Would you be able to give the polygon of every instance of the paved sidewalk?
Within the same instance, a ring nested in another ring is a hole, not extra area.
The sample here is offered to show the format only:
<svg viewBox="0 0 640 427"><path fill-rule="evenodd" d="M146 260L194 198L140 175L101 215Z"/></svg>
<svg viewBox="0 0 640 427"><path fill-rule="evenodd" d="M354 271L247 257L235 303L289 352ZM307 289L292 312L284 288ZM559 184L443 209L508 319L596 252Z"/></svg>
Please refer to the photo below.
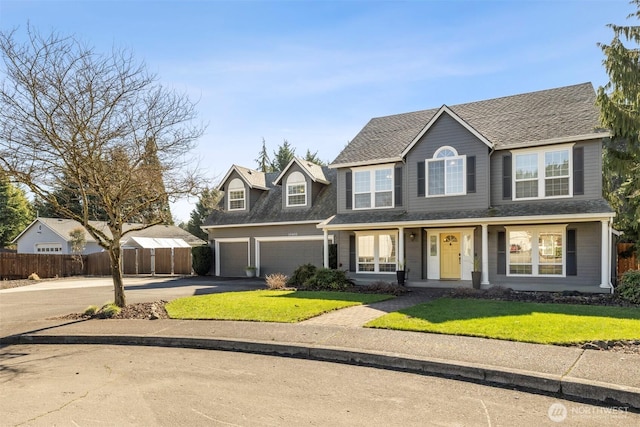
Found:
<svg viewBox="0 0 640 427"><path fill-rule="evenodd" d="M95 320L73 321L50 320L38 322L39 329L0 339L0 345L23 344L91 344L159 346L197 348L258 353L364 365L453 378L503 386L513 386L526 390L553 394L570 399L582 399L607 405L640 409L640 355L588 350L571 347L551 346L467 337L362 328L362 324L381 314L433 298L433 293L417 291L393 300L327 314L309 321L293 324L223 321L156 320Z"/></svg>

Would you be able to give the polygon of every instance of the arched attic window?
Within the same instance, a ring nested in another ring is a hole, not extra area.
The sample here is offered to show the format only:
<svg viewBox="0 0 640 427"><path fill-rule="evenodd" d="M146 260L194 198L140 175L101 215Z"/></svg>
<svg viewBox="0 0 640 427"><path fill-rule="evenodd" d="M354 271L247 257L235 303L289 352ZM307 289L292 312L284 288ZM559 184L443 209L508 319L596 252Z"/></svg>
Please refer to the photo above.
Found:
<svg viewBox="0 0 640 427"><path fill-rule="evenodd" d="M235 178L229 183L228 188L228 211L237 210L244 210L246 203L246 192L244 184L242 180L238 178Z"/></svg>
<svg viewBox="0 0 640 427"><path fill-rule="evenodd" d="M305 206L307 203L307 184L304 176L300 171L295 171L288 176L286 183L286 204L288 207L297 206Z"/></svg>
<svg viewBox="0 0 640 427"><path fill-rule="evenodd" d="M455 148L448 146L443 146L434 153L433 158L426 160L427 170L427 195L432 196L455 195L465 194L465 162L466 156L459 156Z"/></svg>

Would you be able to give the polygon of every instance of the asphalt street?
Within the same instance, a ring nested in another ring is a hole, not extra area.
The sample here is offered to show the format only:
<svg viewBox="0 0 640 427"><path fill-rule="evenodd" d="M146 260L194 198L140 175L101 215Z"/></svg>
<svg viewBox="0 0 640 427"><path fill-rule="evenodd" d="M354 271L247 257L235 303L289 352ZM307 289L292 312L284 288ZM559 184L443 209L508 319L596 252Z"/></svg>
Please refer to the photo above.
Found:
<svg viewBox="0 0 640 427"><path fill-rule="evenodd" d="M302 425L325 426L490 426L597 425L636 426L640 424L640 415L614 409L555 399L551 397L457 381L393 371L315 361L250 354L204 350L121 346L69 345L32 346L20 345L0 348L0 410L2 426L204 426L289 426Z"/></svg>

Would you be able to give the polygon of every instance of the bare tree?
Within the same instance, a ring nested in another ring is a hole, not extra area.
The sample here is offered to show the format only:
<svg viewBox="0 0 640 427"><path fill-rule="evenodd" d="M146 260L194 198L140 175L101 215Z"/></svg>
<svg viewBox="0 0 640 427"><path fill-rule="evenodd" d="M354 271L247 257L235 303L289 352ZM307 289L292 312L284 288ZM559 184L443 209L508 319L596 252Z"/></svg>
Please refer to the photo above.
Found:
<svg viewBox="0 0 640 427"><path fill-rule="evenodd" d="M131 53L117 49L108 54L100 54L74 37L64 37L54 33L45 37L28 26L26 42L18 43L15 31L0 33L0 51L4 64L5 77L0 88L0 165L10 177L28 187L35 197L54 206L59 215L79 221L96 241L109 252L114 285L114 303L122 307L126 304L120 263L121 253L120 242L125 234L124 225L143 218L143 226L131 228L127 232L172 221L166 203L190 194L197 194L202 180L192 161L186 155L205 128L194 122L197 116L194 104L185 96L160 85L156 76L148 73L144 64L135 61ZM55 190L67 188L77 193L82 209L76 212L59 203L55 196ZM102 229L89 223L91 206L105 211L107 228Z"/></svg>

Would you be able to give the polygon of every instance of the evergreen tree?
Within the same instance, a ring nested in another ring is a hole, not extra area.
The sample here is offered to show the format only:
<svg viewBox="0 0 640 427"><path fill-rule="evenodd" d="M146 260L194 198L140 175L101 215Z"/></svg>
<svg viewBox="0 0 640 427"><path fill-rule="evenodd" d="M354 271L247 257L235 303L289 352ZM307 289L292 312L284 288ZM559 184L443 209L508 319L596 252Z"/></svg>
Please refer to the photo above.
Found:
<svg viewBox="0 0 640 427"><path fill-rule="evenodd" d="M204 240L208 240L208 235L200 228L204 223L208 216L216 209L221 197L221 193L214 189L206 188L202 191L199 199L190 215L190 219L184 228L194 235Z"/></svg>
<svg viewBox="0 0 640 427"><path fill-rule="evenodd" d="M266 142L264 138L262 140L262 148L258 156L255 160L258 165L258 170L262 172L273 172L272 164L271 163L266 146Z"/></svg>
<svg viewBox="0 0 640 427"><path fill-rule="evenodd" d="M603 63L610 80L606 85L598 89L597 103L600 108L602 125L611 131L611 139L605 142L603 160L605 196L617 212L614 226L624 232L624 238L636 243L640 236L640 54L640 26L624 26L609 24L615 36L610 44L598 44L605 56ZM635 5L638 10L627 17L640 19L640 0L634 0L630 3Z"/></svg>
<svg viewBox="0 0 640 427"><path fill-rule="evenodd" d="M5 247L21 232L25 229L33 219L33 214L32 207L23 191L18 187L13 185L4 173L0 170L0 247Z"/></svg>
<svg viewBox="0 0 640 427"><path fill-rule="evenodd" d="M280 172L284 170L284 169L295 156L295 148L291 147L288 141L285 139L282 145L279 146L277 151L274 151L274 157L272 163L272 170Z"/></svg>
<svg viewBox="0 0 640 427"><path fill-rule="evenodd" d="M317 151L313 153L312 154L308 148L303 159L310 162L323 166L327 164L321 160L317 155Z"/></svg>

